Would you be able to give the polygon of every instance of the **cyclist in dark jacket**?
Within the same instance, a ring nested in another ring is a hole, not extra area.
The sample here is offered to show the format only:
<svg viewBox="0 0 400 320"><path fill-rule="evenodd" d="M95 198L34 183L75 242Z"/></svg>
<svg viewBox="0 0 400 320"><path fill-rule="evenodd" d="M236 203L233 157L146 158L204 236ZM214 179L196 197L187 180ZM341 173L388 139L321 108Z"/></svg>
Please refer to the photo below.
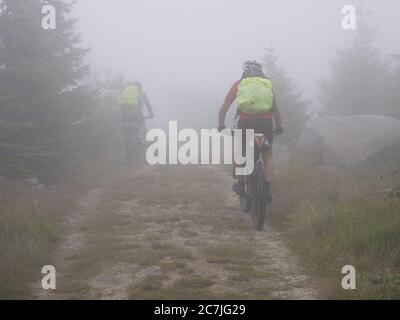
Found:
<svg viewBox="0 0 400 320"><path fill-rule="evenodd" d="M135 82L128 86L127 86L121 94L119 99L119 103L121 107L121 111L122 127L124 135L126 148L126 154L128 163L132 163L132 159L139 146L135 145L135 141L138 142L144 143L145 133L145 120L150 119L154 117L153 108L147 96L143 90L143 88L140 82ZM144 117L143 110L145 107L147 110L148 116Z"/></svg>

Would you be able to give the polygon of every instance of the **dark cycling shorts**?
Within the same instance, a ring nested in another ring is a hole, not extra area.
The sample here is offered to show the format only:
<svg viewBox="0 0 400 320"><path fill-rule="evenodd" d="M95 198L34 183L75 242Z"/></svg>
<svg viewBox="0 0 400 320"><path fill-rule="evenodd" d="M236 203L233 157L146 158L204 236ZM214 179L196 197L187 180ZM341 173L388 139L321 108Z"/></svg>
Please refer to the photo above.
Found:
<svg viewBox="0 0 400 320"><path fill-rule="evenodd" d="M245 133L246 134L245 130L248 129L254 129L256 135L257 134L262 134L266 135L268 141L271 147L272 147L273 141L273 120L271 119L263 119L259 118L261 119L240 119L238 123L238 129L244 130L242 134L243 134L243 141L244 143L246 137Z"/></svg>
<svg viewBox="0 0 400 320"><path fill-rule="evenodd" d="M140 125L144 125L145 122L143 114L140 108L135 106L129 105L121 105L122 120L124 124Z"/></svg>

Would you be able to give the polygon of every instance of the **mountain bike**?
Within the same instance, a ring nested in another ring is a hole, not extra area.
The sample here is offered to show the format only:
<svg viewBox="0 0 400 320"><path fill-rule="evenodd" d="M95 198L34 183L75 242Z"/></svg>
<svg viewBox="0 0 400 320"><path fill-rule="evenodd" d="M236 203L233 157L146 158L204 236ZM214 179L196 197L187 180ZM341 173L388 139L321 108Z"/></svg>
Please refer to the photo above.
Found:
<svg viewBox="0 0 400 320"><path fill-rule="evenodd" d="M123 129L125 141L126 157L128 165L134 164L141 165L145 163L145 151L146 147L145 140L145 125L137 121L123 121ZM149 117L145 117L144 120L150 119Z"/></svg>
<svg viewBox="0 0 400 320"><path fill-rule="evenodd" d="M244 213L251 213L253 228L258 231L262 231L264 227L267 207L266 192L263 157L262 156L262 152L269 149L270 145L265 134L255 134L253 145L255 149L254 156L255 163L253 173L245 177L245 183L244 194L240 196L240 206Z"/></svg>

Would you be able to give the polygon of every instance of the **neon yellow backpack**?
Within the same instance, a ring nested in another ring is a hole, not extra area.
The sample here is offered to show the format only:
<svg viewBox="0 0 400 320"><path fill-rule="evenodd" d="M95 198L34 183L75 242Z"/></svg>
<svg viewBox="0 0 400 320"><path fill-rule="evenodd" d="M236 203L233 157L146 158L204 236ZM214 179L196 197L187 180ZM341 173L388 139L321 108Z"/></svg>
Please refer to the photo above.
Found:
<svg viewBox="0 0 400 320"><path fill-rule="evenodd" d="M242 80L238 88L237 99L237 103L239 111L248 114L252 115L256 115L264 113L272 109L273 101L274 98L272 88L272 82L268 79L260 77L250 77Z"/></svg>
<svg viewBox="0 0 400 320"><path fill-rule="evenodd" d="M124 105L130 105L137 106L139 102L139 88L135 85L130 85L124 90L120 96L119 100L119 104Z"/></svg>

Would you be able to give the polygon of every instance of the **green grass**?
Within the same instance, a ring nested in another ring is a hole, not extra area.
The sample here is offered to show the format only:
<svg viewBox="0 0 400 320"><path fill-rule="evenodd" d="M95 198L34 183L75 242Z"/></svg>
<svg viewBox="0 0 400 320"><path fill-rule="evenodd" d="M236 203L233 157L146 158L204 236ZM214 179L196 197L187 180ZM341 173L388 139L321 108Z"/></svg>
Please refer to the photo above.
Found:
<svg viewBox="0 0 400 320"><path fill-rule="evenodd" d="M9 183L6 185L0 185L0 288L0 299L17 299L30 297L30 287L33 281L41 278L41 270L44 265L51 264L50 254L58 238L57 220L57 216L51 208L49 201L43 196L36 194L31 190L23 186L16 183Z"/></svg>
<svg viewBox="0 0 400 320"><path fill-rule="evenodd" d="M371 199L367 197L348 202L333 204L328 201L316 203L306 201L299 207L297 214L292 216L291 220L294 227L291 231L291 236L293 240L297 239L297 250L309 258L316 271L332 281L330 289L332 297L394 299L400 299L400 246L400 201L393 200L389 201L377 199ZM342 276L340 270L345 265L352 265L356 268L358 277L357 290L353 291L343 291L340 286Z"/></svg>
<svg viewBox="0 0 400 320"><path fill-rule="evenodd" d="M283 201L276 210L286 213L275 219L275 223L280 225L288 239L288 243L302 259L314 275L321 277L327 298L364 299L400 299L400 199L387 199L378 191L383 190L378 171L367 167L333 169L320 167L312 167L301 161L296 161L278 169L276 190L279 195L276 202ZM342 277L341 270L344 265L353 265L357 272L357 290L342 290L341 285ZM284 202L280 197L287 197L288 201Z"/></svg>

